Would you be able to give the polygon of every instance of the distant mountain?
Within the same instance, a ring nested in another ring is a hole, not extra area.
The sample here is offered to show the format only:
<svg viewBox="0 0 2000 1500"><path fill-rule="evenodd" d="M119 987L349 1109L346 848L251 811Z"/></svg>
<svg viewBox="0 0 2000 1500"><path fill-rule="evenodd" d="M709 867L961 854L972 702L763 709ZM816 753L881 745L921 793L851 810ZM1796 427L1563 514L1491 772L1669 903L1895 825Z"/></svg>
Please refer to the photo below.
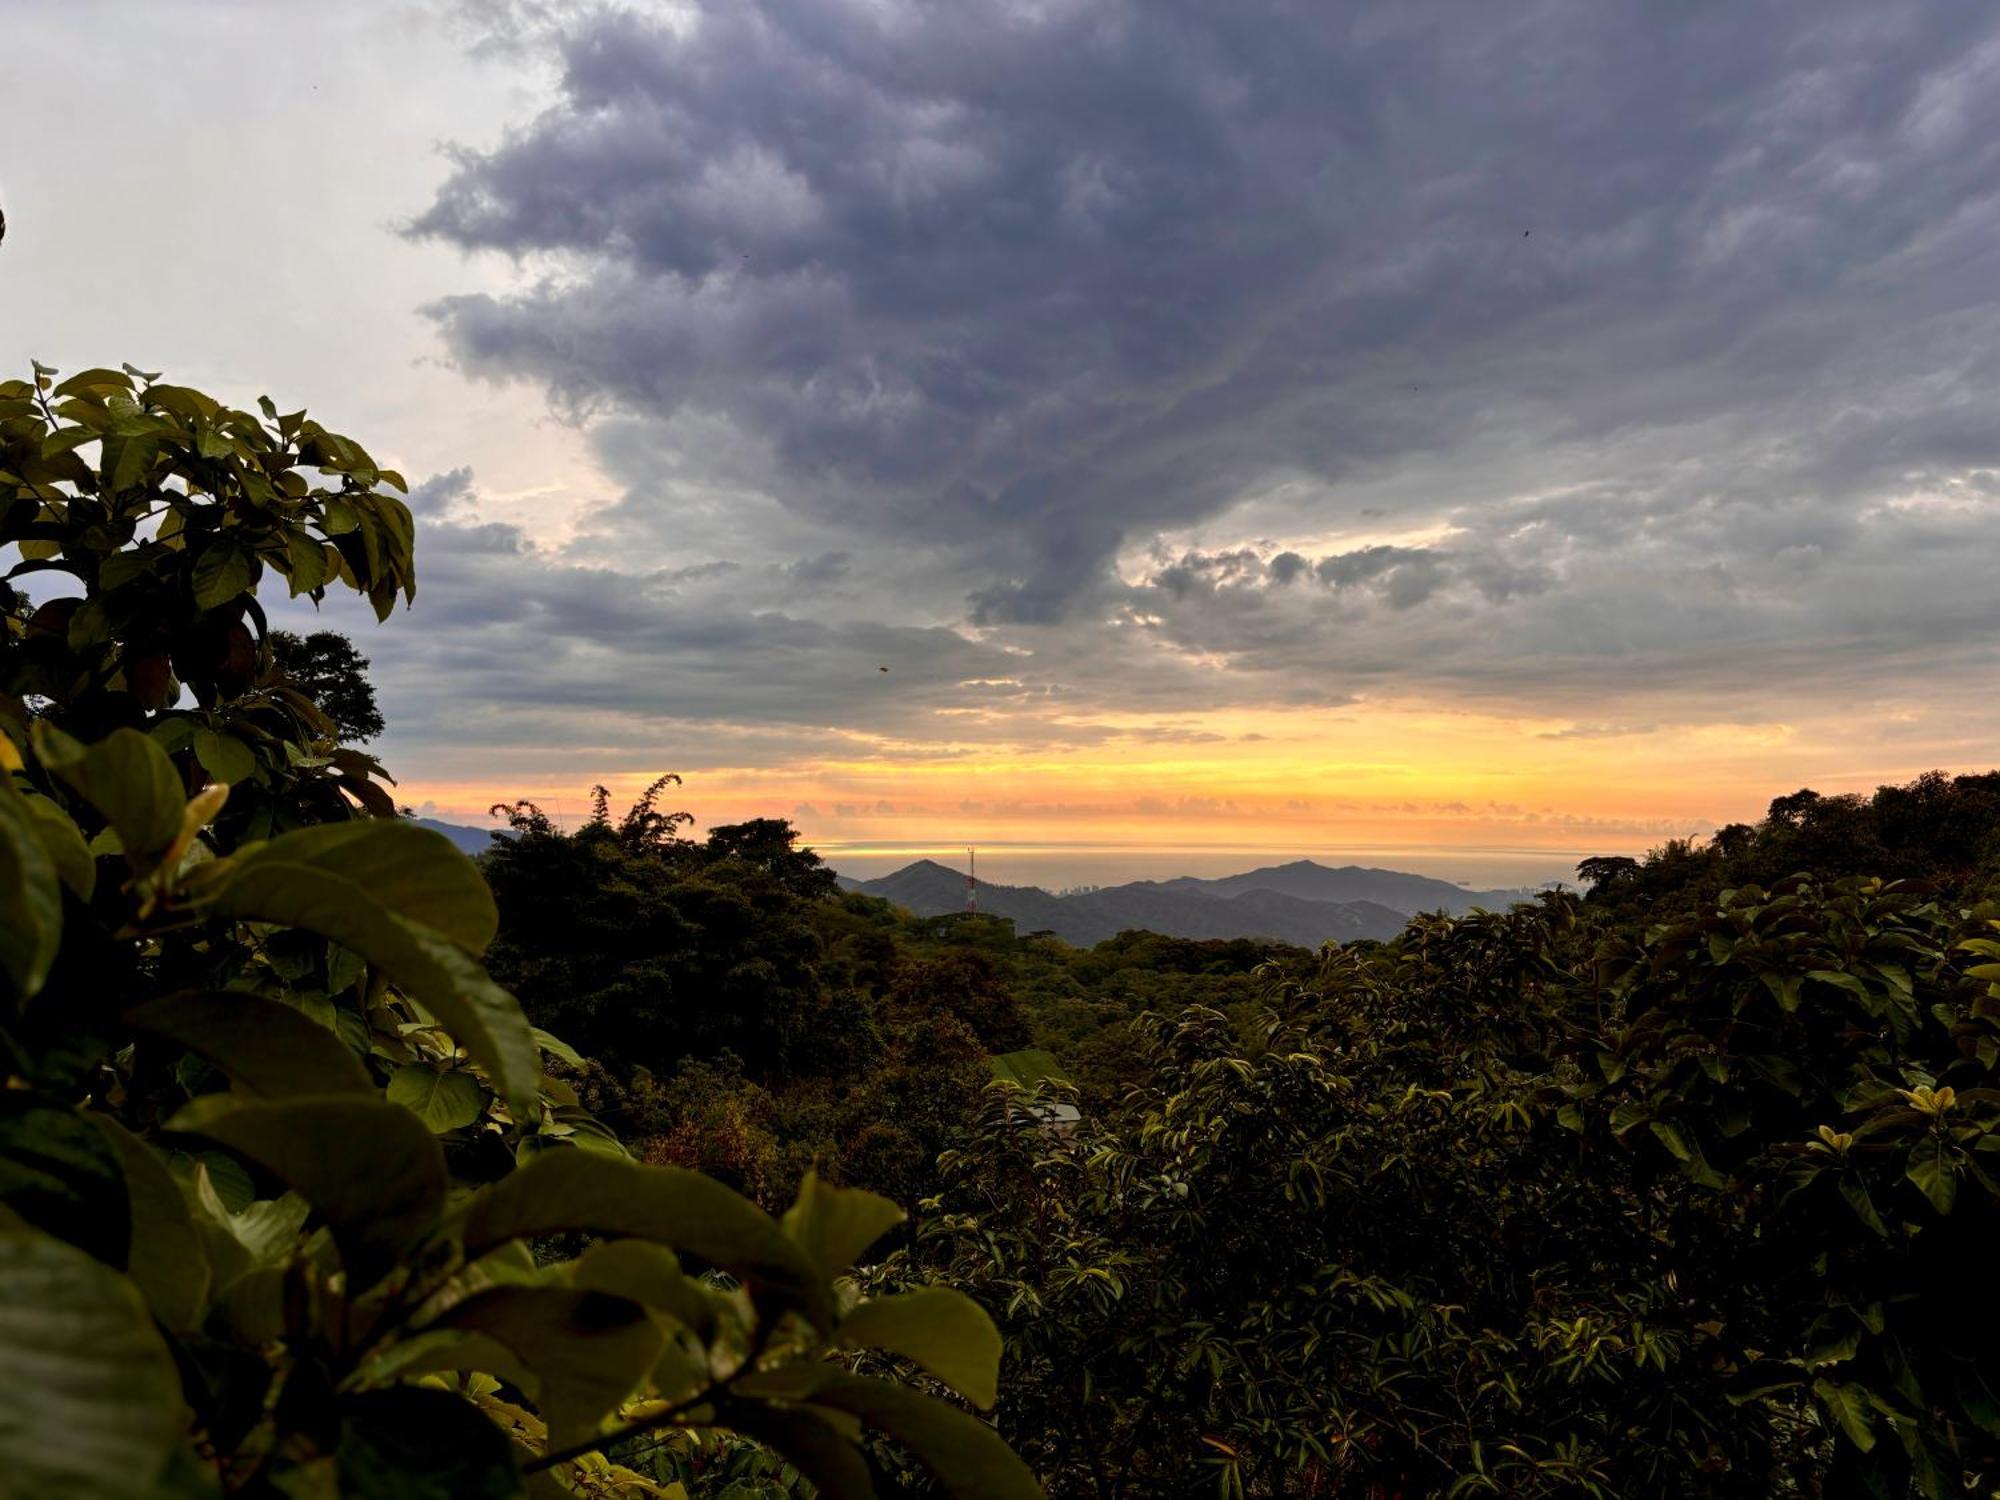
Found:
<svg viewBox="0 0 2000 1500"><path fill-rule="evenodd" d="M1058 896L1039 888L980 883L977 896L981 912L1011 919L1019 932L1046 930L1073 944L1087 947L1131 928L1190 938L1268 937L1305 946L1361 938L1387 939L1400 931L1411 913L1427 910L1463 911L1476 904L1505 906L1523 892L1475 892L1421 876L1353 867L1337 870L1303 861L1212 881L1188 877L1162 882L1145 881ZM842 887L885 898L923 917L963 911L966 892L964 873L924 859L873 881L841 880ZM1333 896L1314 895L1321 890L1356 893Z"/></svg>
<svg viewBox="0 0 2000 1500"><path fill-rule="evenodd" d="M1211 880L1186 877L1164 883L1172 887L1231 898L1260 888L1309 901L1340 902L1369 901L1409 915L1442 910L1458 915L1476 906L1502 910L1532 893L1516 889L1470 890L1449 882L1410 873L1351 865L1330 868L1308 859Z"/></svg>
<svg viewBox="0 0 2000 1500"><path fill-rule="evenodd" d="M480 855L491 847L494 830L452 824L428 818L419 817L409 820L418 826L443 834L458 848L469 855ZM501 836L512 837L506 830L500 830Z"/></svg>

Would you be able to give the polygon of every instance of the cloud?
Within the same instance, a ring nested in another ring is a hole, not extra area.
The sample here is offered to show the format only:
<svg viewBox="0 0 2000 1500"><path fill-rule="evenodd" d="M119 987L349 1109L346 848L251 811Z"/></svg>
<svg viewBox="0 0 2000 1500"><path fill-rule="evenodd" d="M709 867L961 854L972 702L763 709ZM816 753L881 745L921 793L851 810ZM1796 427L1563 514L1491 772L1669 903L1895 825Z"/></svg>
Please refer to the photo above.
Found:
<svg viewBox="0 0 2000 1500"><path fill-rule="evenodd" d="M426 519L441 519L473 501L473 470L468 466L462 466L428 477L414 486L406 497L409 507L415 516Z"/></svg>
<svg viewBox="0 0 2000 1500"><path fill-rule="evenodd" d="M1326 487L1415 453L1482 445L1497 422L1566 445L1719 421L1734 439L1704 470L1723 475L1758 441L1768 482L1844 479L1995 456L1991 420L1972 403L1935 401L1940 374L1990 376L1997 91L1992 17L1957 7L1894 12L1860 4L1683 10L1575 3L1469 11L1417 5L1364 13L1192 4L919 5L735 0L695 6L692 22L593 10L559 29L560 100L489 152L470 151L412 232L525 258L545 273L522 293L447 298L433 312L469 370L540 380L576 408L713 417L764 451L798 511L869 531L986 549L993 576L973 592L985 621L1054 619L1077 608L1121 539L1204 519L1284 475ZM1393 590L1412 605L1427 593L1414 569Z"/></svg>
<svg viewBox="0 0 2000 1500"><path fill-rule="evenodd" d="M813 589L837 583L846 577L851 570L852 554L843 550L829 550L809 558L803 558L782 566L778 571L788 584L797 589Z"/></svg>
<svg viewBox="0 0 2000 1500"><path fill-rule="evenodd" d="M555 64L547 106L486 147L465 147L409 233L519 262L516 287L448 296L430 309L453 358L474 375L536 383L585 429L619 500L584 515L555 551L487 521L461 471L426 486L425 618L460 669L431 675L436 693L658 724L734 724L759 755L816 726L942 753L968 743L1085 746L1153 714L1163 735L1203 734L1190 709L1321 707L1394 691L1572 717L1571 738L1633 724L1740 718L1770 698L1961 674L1991 657L2000 619L1985 565L2000 487L2000 19L1975 7L1883 8L1856 0L1695 9L1555 0L1527 7L1322 8L1106 0L936 6L897 0L711 0L664 14L488 4L497 46Z"/></svg>

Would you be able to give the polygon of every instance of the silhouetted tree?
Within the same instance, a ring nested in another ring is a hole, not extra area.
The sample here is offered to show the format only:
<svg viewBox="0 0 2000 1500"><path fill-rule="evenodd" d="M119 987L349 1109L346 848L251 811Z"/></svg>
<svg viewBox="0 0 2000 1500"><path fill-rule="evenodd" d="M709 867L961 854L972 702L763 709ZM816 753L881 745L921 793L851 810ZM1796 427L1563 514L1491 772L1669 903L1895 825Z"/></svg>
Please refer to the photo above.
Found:
<svg viewBox="0 0 2000 1500"><path fill-rule="evenodd" d="M385 726L372 685L365 675L369 662L344 634L333 631L317 631L305 636L276 629L269 638L277 668L336 724L341 742L369 741L383 733Z"/></svg>

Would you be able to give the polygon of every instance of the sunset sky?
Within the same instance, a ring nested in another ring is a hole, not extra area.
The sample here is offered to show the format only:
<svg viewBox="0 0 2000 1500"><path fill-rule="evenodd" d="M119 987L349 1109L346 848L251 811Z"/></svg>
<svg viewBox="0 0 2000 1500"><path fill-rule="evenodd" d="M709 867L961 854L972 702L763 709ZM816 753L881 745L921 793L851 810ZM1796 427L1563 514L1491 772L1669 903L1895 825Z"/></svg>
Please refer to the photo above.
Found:
<svg viewBox="0 0 2000 1500"><path fill-rule="evenodd" d="M1049 881L1243 868L1254 851L1346 857L1510 884L1746 817L1802 784L1827 792L1999 762L2000 9L1976 5L1602 3L1336 5L1195 0L738 0L642 6L0 2L0 94L12 123L0 155L0 368L133 362L238 401L304 405L419 482L418 599L386 624L331 600L323 615L370 655L390 732L378 747L407 801L459 822L522 795L574 816L597 780L626 792L671 769L704 823L779 814L859 874L975 842L994 878Z"/></svg>

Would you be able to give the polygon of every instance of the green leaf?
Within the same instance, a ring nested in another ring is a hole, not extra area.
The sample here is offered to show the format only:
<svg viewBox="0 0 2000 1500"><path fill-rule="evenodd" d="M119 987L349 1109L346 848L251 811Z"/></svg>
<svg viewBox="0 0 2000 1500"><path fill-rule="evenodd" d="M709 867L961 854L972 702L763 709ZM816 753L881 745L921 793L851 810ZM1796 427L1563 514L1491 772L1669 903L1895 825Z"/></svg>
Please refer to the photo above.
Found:
<svg viewBox="0 0 2000 1500"><path fill-rule="evenodd" d="M75 824L61 808L45 797L37 795L23 798L37 833L48 852L60 879L80 900L88 902L94 893L96 880L95 861Z"/></svg>
<svg viewBox="0 0 2000 1500"><path fill-rule="evenodd" d="M92 368L77 373L67 378L55 387L52 396L57 398L74 395L101 395L105 392L114 390L130 393L133 387L132 379L124 373L104 368ZM53 370L44 371L37 365L38 372L53 374Z"/></svg>
<svg viewBox="0 0 2000 1500"><path fill-rule="evenodd" d="M211 610L227 604L253 589L255 580L255 562L251 554L233 540L219 540L209 544L195 562L192 581L196 605L203 610Z"/></svg>
<svg viewBox="0 0 2000 1500"><path fill-rule="evenodd" d="M639 1305L621 1297L564 1288L503 1285L457 1303L432 1326L462 1329L483 1336L508 1350L536 1376L536 1403L548 1426L552 1445L561 1446L591 1436L601 1420L636 1392L665 1349L664 1333Z"/></svg>
<svg viewBox="0 0 2000 1500"><path fill-rule="evenodd" d="M323 544L303 530L292 530L286 535L286 551L290 572L291 594L309 593L324 586L331 574Z"/></svg>
<svg viewBox="0 0 2000 1500"><path fill-rule="evenodd" d="M183 1399L174 1364L133 1284L73 1247L34 1233L0 1232L0 1483L10 1495L71 1497L75 1500L146 1500L182 1441Z"/></svg>
<svg viewBox="0 0 2000 1500"><path fill-rule="evenodd" d="M242 991L186 991L149 1001L126 1013L125 1020L136 1029L174 1041L222 1069L237 1087L253 1095L278 1099L301 1095L359 1094L374 1098L377 1089L363 1064L335 1032L291 1006Z"/></svg>
<svg viewBox="0 0 2000 1500"><path fill-rule="evenodd" d="M685 1275L671 1249L645 1240L629 1238L595 1243L567 1267L569 1285L579 1290L591 1290L624 1297L664 1312L706 1342L716 1322L716 1304L702 1286Z"/></svg>
<svg viewBox="0 0 2000 1500"><path fill-rule="evenodd" d="M824 1500L875 1500L877 1493L869 1467L851 1440L826 1416L806 1408L773 1406L760 1402L739 1401L731 1403L723 1417L730 1429L772 1448L812 1484Z"/></svg>
<svg viewBox="0 0 2000 1500"><path fill-rule="evenodd" d="M890 1229L903 1222L906 1214L890 1200L866 1191L828 1186L808 1169L796 1200L782 1220L785 1231L805 1250L811 1262L828 1281L846 1272L863 1252Z"/></svg>
<svg viewBox="0 0 2000 1500"><path fill-rule="evenodd" d="M6 974L17 1002L23 1004L41 990L61 945L62 897L57 865L29 801L14 788L11 774L0 769L0 971Z"/></svg>
<svg viewBox="0 0 2000 1500"><path fill-rule="evenodd" d="M193 747L197 759L210 776L218 781L233 784L249 779L257 773L258 761L252 748L237 737L202 728L193 733Z"/></svg>
<svg viewBox="0 0 2000 1500"><path fill-rule="evenodd" d="M1686 1162L1691 1160L1693 1154L1678 1126L1662 1121L1649 1121L1649 1130L1678 1160Z"/></svg>
<svg viewBox="0 0 2000 1500"><path fill-rule="evenodd" d="M541 1028L533 1028L531 1033L537 1046L545 1053L558 1059L572 1068L581 1070L584 1066L584 1059L573 1047Z"/></svg>
<svg viewBox="0 0 2000 1500"><path fill-rule="evenodd" d="M300 1236L312 1208L298 1193L289 1191L274 1200L249 1200L247 1180L240 1206L225 1201L220 1188L226 1186L205 1162L196 1173L191 1197L212 1269L212 1302L221 1306L239 1326L246 1317L268 1321L259 1303L267 1301L275 1284L279 1301L274 1318L278 1328L270 1337L283 1336L282 1282L274 1283L269 1272L280 1273L299 1248Z"/></svg>
<svg viewBox="0 0 2000 1500"><path fill-rule="evenodd" d="M186 801L179 776L163 750L147 735L123 728L87 747L40 719L30 729L41 764L70 785L106 819L119 838L125 855L139 873L149 872L175 843L181 833Z"/></svg>
<svg viewBox="0 0 2000 1500"><path fill-rule="evenodd" d="M990 1409L997 1399L998 1369L1003 1347L999 1332L986 1312L965 1295L946 1287L930 1287L900 1295L870 1299L857 1306L840 1325L841 1341L855 1347L875 1347L910 1359L981 1409Z"/></svg>
<svg viewBox="0 0 2000 1500"><path fill-rule="evenodd" d="M420 1062L399 1066L386 1087L387 1100L412 1110L435 1133L444 1133L473 1123L484 1110L486 1095L476 1078L469 1072Z"/></svg>
<svg viewBox="0 0 2000 1500"><path fill-rule="evenodd" d="M1857 1385L1818 1380L1814 1382L1813 1391L1856 1447L1864 1452L1871 1450L1876 1442L1870 1406L1865 1390Z"/></svg>
<svg viewBox="0 0 2000 1500"><path fill-rule="evenodd" d="M518 1118L533 1118L541 1078L539 1055L529 1026L514 997L491 980L459 943L470 937L483 948L495 923L491 899L475 867L438 835L393 821L372 819L293 832L204 868L201 888L221 914L288 925L327 936L376 965L436 1017L485 1069Z"/></svg>
<svg viewBox="0 0 2000 1500"><path fill-rule="evenodd" d="M1819 969L1806 972L1805 978L1844 990L1863 1000L1871 998L1866 984L1857 976L1837 970Z"/></svg>
<svg viewBox="0 0 2000 1500"><path fill-rule="evenodd" d="M475 1193L462 1210L461 1229L467 1255L472 1257L512 1239L570 1231L632 1236L671 1245L793 1300L822 1329L830 1325L831 1313L826 1285L812 1262L769 1215L719 1182L685 1169L644 1165L574 1149L542 1152L515 1173Z"/></svg>
<svg viewBox="0 0 2000 1500"><path fill-rule="evenodd" d="M0 1204L34 1227L76 1245L107 1264L122 1268L129 1248L129 1206L124 1174L110 1145L86 1117L63 1101L46 1099L26 1090L0 1090Z"/></svg>
<svg viewBox="0 0 2000 1500"><path fill-rule="evenodd" d="M207 1309L212 1273L204 1238L187 1201L164 1160L110 1116L92 1113L88 1117L111 1147L123 1173L131 1210L127 1272L163 1325L177 1332L192 1332L200 1326Z"/></svg>
<svg viewBox="0 0 2000 1500"><path fill-rule="evenodd" d="M374 1500L521 1500L528 1493L509 1438L467 1401L448 1392L419 1388L397 1388L349 1395L340 1403L341 1437L337 1455L339 1494Z"/></svg>
<svg viewBox="0 0 2000 1500"><path fill-rule="evenodd" d="M1940 1214L1949 1214L1955 1201L1958 1179L1958 1169L1953 1148L1934 1138L1925 1138L1912 1148L1904 1174L1924 1195Z"/></svg>
<svg viewBox="0 0 2000 1500"><path fill-rule="evenodd" d="M957 1500L1043 1500L1043 1492L1029 1469L987 1424L955 1408L896 1385L829 1371L814 1384L807 1399L813 1405L846 1413L887 1434L917 1457Z"/></svg>
<svg viewBox="0 0 2000 1500"><path fill-rule="evenodd" d="M1843 1172L1838 1183L1839 1193L1864 1224L1879 1236L1886 1237L1888 1230L1875 1206L1864 1182L1857 1177Z"/></svg>
<svg viewBox="0 0 2000 1500"><path fill-rule="evenodd" d="M399 819L366 818L299 829L249 847L224 862L233 873L230 881L259 879L264 865L296 865L339 877L363 888L375 904L439 933L476 955L484 951L498 930L498 910L477 866L439 833Z"/></svg>
<svg viewBox="0 0 2000 1500"><path fill-rule="evenodd" d="M211 1095L194 1100L168 1122L167 1128L213 1139L260 1166L293 1188L328 1221L355 1289L371 1284L404 1250L436 1224L448 1187L444 1157L433 1136L409 1111L384 1101L339 1095L303 1098L281 1103Z"/></svg>
<svg viewBox="0 0 2000 1500"><path fill-rule="evenodd" d="M221 1150L210 1148L199 1152L175 1151L169 1157L170 1169L187 1192L195 1192L200 1178L205 1175L215 1198L231 1212L241 1211L255 1199L255 1187L248 1170L236 1158Z"/></svg>
<svg viewBox="0 0 2000 1500"><path fill-rule="evenodd" d="M450 1372L477 1372L498 1377L531 1394L538 1384L534 1372L509 1349L480 1334L454 1328L440 1328L404 1338L365 1362L353 1378L362 1385L377 1386L424 1374Z"/></svg>
<svg viewBox="0 0 2000 1500"><path fill-rule="evenodd" d="M140 485L146 478L161 447L164 434L157 432L125 432L120 435L105 437L101 456L102 491L108 498Z"/></svg>

